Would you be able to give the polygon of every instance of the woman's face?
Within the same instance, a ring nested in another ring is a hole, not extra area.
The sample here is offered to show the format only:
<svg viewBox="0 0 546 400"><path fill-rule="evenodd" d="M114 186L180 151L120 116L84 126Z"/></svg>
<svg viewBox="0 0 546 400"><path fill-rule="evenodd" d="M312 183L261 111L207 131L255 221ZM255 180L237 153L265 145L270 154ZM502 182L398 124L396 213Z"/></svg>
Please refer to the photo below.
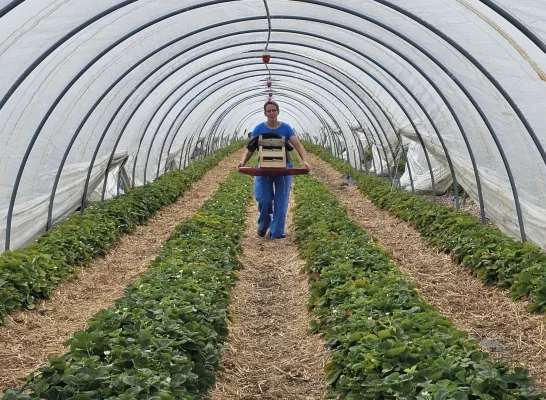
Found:
<svg viewBox="0 0 546 400"><path fill-rule="evenodd" d="M265 113L267 118L269 122L275 122L277 121L278 113L277 109L274 104L269 104L266 106Z"/></svg>

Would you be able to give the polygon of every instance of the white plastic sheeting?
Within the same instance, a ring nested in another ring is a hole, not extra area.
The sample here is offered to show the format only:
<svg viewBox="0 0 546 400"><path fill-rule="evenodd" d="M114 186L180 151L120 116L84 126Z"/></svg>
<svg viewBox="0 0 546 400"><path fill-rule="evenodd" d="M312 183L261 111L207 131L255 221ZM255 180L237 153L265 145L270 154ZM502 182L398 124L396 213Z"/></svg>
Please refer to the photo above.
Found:
<svg viewBox="0 0 546 400"><path fill-rule="evenodd" d="M108 173L102 176L102 180L95 185L95 190L92 191L88 197L88 201L91 203L96 203L113 198L126 192L126 189L130 187L130 182L126 171L124 165L127 159L127 154L126 153L119 155L115 155L114 159ZM75 208L79 204L74 204Z"/></svg>
<svg viewBox="0 0 546 400"><path fill-rule="evenodd" d="M419 143L405 139L404 137L403 142L408 166L400 178L400 186L405 190L420 194L441 194L445 193L452 183L452 179L449 169L444 165L440 163L433 157L429 158L432 169L432 174L434 178L434 191L433 193L432 184L431 171L428 166L423 148Z"/></svg>
<svg viewBox="0 0 546 400"><path fill-rule="evenodd" d="M54 224L79 208L83 196L97 198L109 165L107 198L117 193L115 153L128 155L124 168L132 185L153 181L159 174L243 136L263 118L262 105L267 98L266 78L273 77L273 99L281 103L281 119L290 123L302 135L344 157L353 165L363 165L364 152L371 147L376 174L383 175L393 167L402 143L409 144L408 154L419 190L431 190L425 148L431 162L438 192L452 179L447 162L451 161L457 180L477 202L480 188L487 216L507 233L546 246L546 166L542 147L546 146L545 80L546 54L526 33L487 5L494 3L540 39L546 42L546 4L533 0L518 1L432 0L425 3L417 0L334 0L316 1L266 0L271 14L271 62L266 69L259 57L268 40L268 22L263 0L189 1L183 0L26 0L0 17L0 246L14 248L24 245L45 230L50 207ZM0 0L0 12L12 3ZM472 59L452 45L460 46ZM522 227L516 205L520 206ZM506 99L514 101L517 111Z"/></svg>
<svg viewBox="0 0 546 400"><path fill-rule="evenodd" d="M403 174L400 178L400 187L406 190L421 194L442 194L446 192L453 182L452 176L446 162L445 157L441 152L436 153L432 151L429 152L428 163L422 145L419 143L417 134L411 125L408 124L400 128L399 133L402 138L402 144L407 161L405 170ZM440 157L443 162L439 162L435 157ZM434 186L431 179L434 178Z"/></svg>

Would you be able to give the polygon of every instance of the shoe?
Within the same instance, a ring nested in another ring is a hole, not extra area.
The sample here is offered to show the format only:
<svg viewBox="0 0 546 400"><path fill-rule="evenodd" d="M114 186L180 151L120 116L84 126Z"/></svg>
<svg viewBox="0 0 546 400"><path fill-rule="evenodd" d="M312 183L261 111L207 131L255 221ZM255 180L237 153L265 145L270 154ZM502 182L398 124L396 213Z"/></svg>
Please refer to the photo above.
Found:
<svg viewBox="0 0 546 400"><path fill-rule="evenodd" d="M260 237L264 237L266 235L267 231L262 231L258 230L257 233L258 236Z"/></svg>
<svg viewBox="0 0 546 400"><path fill-rule="evenodd" d="M272 240L277 239L281 239L286 238L286 235L284 234L278 237L273 237L269 236L270 239Z"/></svg>

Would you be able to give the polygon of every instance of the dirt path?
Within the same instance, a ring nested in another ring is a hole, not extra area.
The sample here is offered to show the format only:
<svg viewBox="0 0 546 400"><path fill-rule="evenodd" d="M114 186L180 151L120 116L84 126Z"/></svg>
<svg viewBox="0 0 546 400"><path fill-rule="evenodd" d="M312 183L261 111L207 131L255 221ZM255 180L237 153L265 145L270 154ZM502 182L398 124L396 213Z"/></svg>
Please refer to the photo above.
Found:
<svg viewBox="0 0 546 400"><path fill-rule="evenodd" d="M205 174L202 180L192 185L189 191L174 203L153 215L146 225L138 227L134 233L127 235L104 257L96 260L92 266L80 270L76 281L61 284L51 299L38 305L36 310L26 310L7 316L8 328L0 328L0 394L7 387L21 386L18 378L24 377L50 359L67 352L63 344L76 331L85 329L89 318L101 309L108 307L115 299L121 297L126 286L144 272L177 225L191 217L215 191L234 169L242 154L239 150L220 162L217 167Z"/></svg>
<svg viewBox="0 0 546 400"><path fill-rule="evenodd" d="M259 399L292 400L317 400L325 398L326 388L323 377L323 368L329 356L324 343L319 336L310 334L308 329L311 318L306 307L309 296L307 278L299 272L305 263L299 258L291 227L291 212L289 212L287 238L273 241L256 237L255 205L252 201L247 218L247 232L243 242L244 250L240 259L244 267L239 272L239 281L233 291L230 312L234 320L230 327L230 342L223 360L224 373L219 373L216 388L210 392L211 400L244 400Z"/></svg>
<svg viewBox="0 0 546 400"><path fill-rule="evenodd" d="M402 271L412 279L421 294L443 314L454 322L457 328L467 331L484 346L493 359L507 361L514 365L521 365L529 369L536 381L536 386L541 389L546 389L546 341L545 316L532 314L526 311L526 303L513 301L506 292L501 292L494 287L484 285L466 270L453 263L448 255L429 247L414 228L409 224L376 207L354 186L349 186L340 173L314 155L310 155L313 175L323 182L345 207L350 217L377 239L377 244L387 250Z"/></svg>

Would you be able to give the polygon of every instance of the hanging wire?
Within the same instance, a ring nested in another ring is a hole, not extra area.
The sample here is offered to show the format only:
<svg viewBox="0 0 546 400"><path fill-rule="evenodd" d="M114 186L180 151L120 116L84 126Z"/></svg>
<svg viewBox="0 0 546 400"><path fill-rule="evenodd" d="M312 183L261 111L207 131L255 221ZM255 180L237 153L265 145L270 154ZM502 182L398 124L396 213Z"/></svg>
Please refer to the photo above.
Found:
<svg viewBox="0 0 546 400"><path fill-rule="evenodd" d="M271 22L271 18L269 9L268 5L267 0L264 0L264 4L266 11L268 22L268 36L267 41L265 47L265 51L267 51L271 36L271 29L272 31Z"/></svg>
<svg viewBox="0 0 546 400"><path fill-rule="evenodd" d="M268 52L268 46L270 42L271 36L272 27L271 22L271 17L268 5L267 0L264 0L264 4L267 16L268 24L268 35L264 50L264 54ZM268 79L271 83L271 72L267 64L264 60L264 64L267 70L269 78ZM272 87L268 87L268 90L271 91Z"/></svg>

